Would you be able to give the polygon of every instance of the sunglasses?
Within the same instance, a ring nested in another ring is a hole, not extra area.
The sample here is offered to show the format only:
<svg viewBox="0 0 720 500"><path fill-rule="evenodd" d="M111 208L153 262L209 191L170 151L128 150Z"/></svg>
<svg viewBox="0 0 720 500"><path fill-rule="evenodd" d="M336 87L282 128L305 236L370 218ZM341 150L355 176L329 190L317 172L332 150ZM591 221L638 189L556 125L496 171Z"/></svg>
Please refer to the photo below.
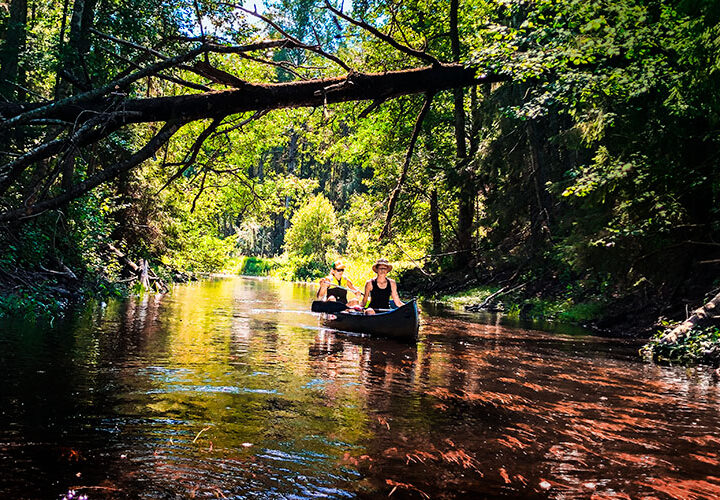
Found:
<svg viewBox="0 0 720 500"><path fill-rule="evenodd" d="M334 271L339 272L344 272L344 269L339 269L333 268Z"/></svg>

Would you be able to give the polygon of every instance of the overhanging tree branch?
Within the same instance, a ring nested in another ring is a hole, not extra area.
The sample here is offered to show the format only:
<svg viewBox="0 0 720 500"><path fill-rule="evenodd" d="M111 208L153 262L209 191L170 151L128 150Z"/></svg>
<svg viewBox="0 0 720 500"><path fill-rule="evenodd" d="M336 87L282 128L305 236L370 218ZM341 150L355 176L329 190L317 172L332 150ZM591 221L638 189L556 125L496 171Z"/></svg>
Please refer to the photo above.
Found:
<svg viewBox="0 0 720 500"><path fill-rule="evenodd" d="M482 83L508 81L508 77L500 75L477 75L477 68L463 66L459 64L442 64L436 66L382 73L355 73L342 77L272 84L257 84L249 83L242 89L176 96L144 99L127 99L122 102L122 109L129 113L125 123L165 122L174 120L190 121L250 111L322 106L328 104L353 101L388 99L406 95L433 92ZM34 117L38 117L76 122L81 114L88 112L104 112L113 101L107 97L90 100L82 95L72 100L66 100L34 110ZM18 116L29 120L27 109L33 105L22 103L0 103L0 113L14 123Z"/></svg>
<svg viewBox="0 0 720 500"><path fill-rule="evenodd" d="M23 208L0 213L0 223L34 216L45 211L58 208L72 200L85 194L101 184L131 169L149 158L179 130L184 122L167 122L146 145L127 159L107 167L84 181L74 185L56 197Z"/></svg>
<svg viewBox="0 0 720 500"><path fill-rule="evenodd" d="M0 169L0 196L4 193L12 183L16 181L23 171L34 162L53 156L61 152L71 144L75 146L83 146L96 141L108 135L121 127L126 116L124 112L97 115L84 124L68 137L47 142L26 153Z"/></svg>
<svg viewBox="0 0 720 500"><path fill-rule="evenodd" d="M424 104L417 118L412 134L405 159L402 168L400 177L396 186L391 194L389 202L384 226L380 235L381 240L389 237L391 229L391 222L396 204L398 199L403 185L407 176L407 173L417 139L421 129L422 123L430 108L434 94L427 94Z"/></svg>
<svg viewBox="0 0 720 500"><path fill-rule="evenodd" d="M350 23L363 29L382 41L390 45L396 49L402 52L434 65L438 65L442 64L437 58L425 52L417 50L402 44L390 36L384 34L374 27L362 21L357 20L348 16L335 8L326 0L325 7L335 15Z"/></svg>

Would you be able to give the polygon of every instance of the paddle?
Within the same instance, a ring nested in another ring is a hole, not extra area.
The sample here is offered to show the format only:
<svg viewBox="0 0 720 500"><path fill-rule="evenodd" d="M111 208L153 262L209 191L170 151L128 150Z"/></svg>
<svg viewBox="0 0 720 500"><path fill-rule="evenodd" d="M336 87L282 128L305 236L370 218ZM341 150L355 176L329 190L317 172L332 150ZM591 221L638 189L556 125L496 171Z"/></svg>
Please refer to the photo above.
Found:
<svg viewBox="0 0 720 500"><path fill-rule="evenodd" d="M328 289L333 288L338 288L347 291L347 292L356 293L356 292L346 287L333 283L329 285ZM364 293L358 290L358 292L360 295L364 295Z"/></svg>
<svg viewBox="0 0 720 500"><path fill-rule="evenodd" d="M340 302L330 301L312 301L311 312L330 313L334 313L341 312L348 309L347 305Z"/></svg>

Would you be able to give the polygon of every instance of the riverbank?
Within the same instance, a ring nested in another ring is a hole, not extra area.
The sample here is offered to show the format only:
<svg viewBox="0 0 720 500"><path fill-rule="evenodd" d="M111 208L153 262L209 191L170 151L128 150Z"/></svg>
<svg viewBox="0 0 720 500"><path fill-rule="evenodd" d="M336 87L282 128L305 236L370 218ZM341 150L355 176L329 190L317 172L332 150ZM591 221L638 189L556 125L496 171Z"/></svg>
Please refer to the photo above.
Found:
<svg viewBox="0 0 720 500"><path fill-rule="evenodd" d="M141 294L146 291L138 280L139 276L123 277L118 273L92 273L87 271L77 274L65 266L57 265L59 270L47 267L39 270L33 269L0 267L0 318L22 318L35 321L52 321L56 318L64 316L69 311L91 299L106 301L112 298L123 298L135 294ZM187 271L180 271L160 265L150 267L152 274L171 284L198 280L198 273Z"/></svg>
<svg viewBox="0 0 720 500"><path fill-rule="evenodd" d="M418 270L407 270L400 279L403 292L444 307L460 309L471 312L497 312L511 318L561 325L576 325L604 337L648 340L639 353L645 360L665 364L704 364L716 367L720 366L720 325L717 316L711 317L672 343L663 338L671 328L686 319L690 311L708 301L706 297L691 294L674 302L664 301L646 294L601 294L597 290L574 287L558 280L512 281L508 279L485 282L466 273L446 273L436 276L429 276ZM687 306L682 309L678 304Z"/></svg>
<svg viewBox="0 0 720 500"><path fill-rule="evenodd" d="M622 296L607 294L597 289L587 288L558 279L522 279L502 275L493 280L485 280L466 272L454 272L428 275L417 269L409 269L400 276L401 288L406 293L440 305L474 311L487 310L522 319L556 322L581 326L603 336L626 338L650 338L665 326L666 319L661 316L668 311L667 304L653 303L648 298L629 295Z"/></svg>

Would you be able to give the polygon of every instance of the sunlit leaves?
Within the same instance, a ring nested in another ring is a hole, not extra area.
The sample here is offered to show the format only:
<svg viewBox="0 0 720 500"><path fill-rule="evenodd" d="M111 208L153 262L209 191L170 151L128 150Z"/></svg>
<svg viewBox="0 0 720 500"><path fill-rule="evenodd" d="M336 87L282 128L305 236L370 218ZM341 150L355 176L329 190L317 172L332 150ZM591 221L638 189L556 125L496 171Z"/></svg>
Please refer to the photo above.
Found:
<svg viewBox="0 0 720 500"><path fill-rule="evenodd" d="M306 204L292 217L291 226L287 232L285 239L285 249L291 254L302 256L311 256L318 257L322 260L327 252L335 247L335 241L338 235L337 220L334 209L328 199L320 194L308 200Z"/></svg>

